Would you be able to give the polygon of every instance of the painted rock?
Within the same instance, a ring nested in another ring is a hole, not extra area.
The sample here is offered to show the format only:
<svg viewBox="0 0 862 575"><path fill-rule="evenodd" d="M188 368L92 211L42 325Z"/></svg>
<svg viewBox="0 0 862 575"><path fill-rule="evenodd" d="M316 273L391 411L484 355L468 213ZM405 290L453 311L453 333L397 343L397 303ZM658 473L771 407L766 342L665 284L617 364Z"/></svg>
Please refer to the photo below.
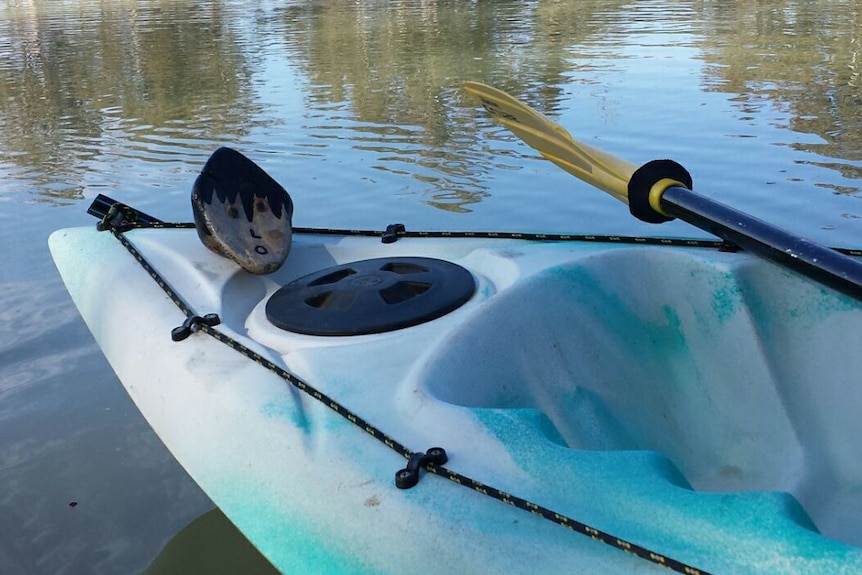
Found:
<svg viewBox="0 0 862 575"><path fill-rule="evenodd" d="M293 202L285 189L256 164L237 151L224 147L215 151L208 160L194 184L192 192L192 205L197 232L202 242L212 251L233 260L251 274L267 274L279 269L289 254L292 237Z"/></svg>

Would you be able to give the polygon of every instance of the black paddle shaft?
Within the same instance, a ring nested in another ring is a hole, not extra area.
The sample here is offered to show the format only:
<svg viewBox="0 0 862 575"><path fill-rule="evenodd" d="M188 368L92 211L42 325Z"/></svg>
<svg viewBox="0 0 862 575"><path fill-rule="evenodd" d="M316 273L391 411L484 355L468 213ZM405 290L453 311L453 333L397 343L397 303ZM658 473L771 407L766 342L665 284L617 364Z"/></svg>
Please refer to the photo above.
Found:
<svg viewBox="0 0 862 575"><path fill-rule="evenodd" d="M670 187L664 191L661 197L661 210L668 215L676 217L754 254L782 265L862 302L862 263L832 249L798 236L683 187Z"/></svg>

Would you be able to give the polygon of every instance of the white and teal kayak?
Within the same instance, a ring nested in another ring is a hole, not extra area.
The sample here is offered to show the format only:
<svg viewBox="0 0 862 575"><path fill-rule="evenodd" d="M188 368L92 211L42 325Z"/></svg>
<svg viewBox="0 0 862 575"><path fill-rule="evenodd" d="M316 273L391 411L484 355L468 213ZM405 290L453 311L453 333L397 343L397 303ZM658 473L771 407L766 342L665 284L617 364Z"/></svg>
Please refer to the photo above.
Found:
<svg viewBox="0 0 862 575"><path fill-rule="evenodd" d="M286 261L275 271L258 276L204 245L193 228L166 226L121 207L96 227L59 230L49 238L54 260L76 305L129 395L174 456L224 513L277 569L286 574L519 573L683 573L836 575L862 573L862 353L862 303L856 294L859 263L842 254L820 271L818 246L804 269L794 267L810 246L805 241L789 268L752 255L702 247L575 241L557 236L522 238L495 234L429 237L391 229L385 238L334 231L295 231ZM543 125L495 93L487 92L482 103L536 138ZM689 196L675 183L646 202L678 215ZM552 129L538 145L575 146ZM571 167L578 163L554 152L551 159ZM747 245L739 232L724 238Z"/></svg>
<svg viewBox="0 0 862 575"><path fill-rule="evenodd" d="M840 540L859 543L862 528L861 385L862 307L857 301L749 255L694 248L479 238L403 238L385 245L379 238L296 233L287 263L274 275L254 276L205 248L190 229L138 229L123 235L196 314L217 314L221 323L212 328L261 357L257 362L204 332L174 343L171 334L187 317L116 237L91 227L57 231L49 240L54 259L78 308L127 391L169 450L220 508L276 567L286 573L401 573L414 569L451 573L652 572L655 563L614 547L635 546L708 573L862 573L862 550ZM355 335L311 335L278 328L267 315L267 303L286 285L306 275L333 268L335 286L352 276L363 290L380 279L356 264L379 258L392 269L445 261L467 271L475 286L465 303L443 315L405 328ZM418 485L400 490L394 477L406 464L403 454L387 445L389 439L420 454L433 447L446 449L446 469L586 526L560 526L537 510L524 510L420 468ZM261 364L269 361L315 389L304 389Z"/></svg>

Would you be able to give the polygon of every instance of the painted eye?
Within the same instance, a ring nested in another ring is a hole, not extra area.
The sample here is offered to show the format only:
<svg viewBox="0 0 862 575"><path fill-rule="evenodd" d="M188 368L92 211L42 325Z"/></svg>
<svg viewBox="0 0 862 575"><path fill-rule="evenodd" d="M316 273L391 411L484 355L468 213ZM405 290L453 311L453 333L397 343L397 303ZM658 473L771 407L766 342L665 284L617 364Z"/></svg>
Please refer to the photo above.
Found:
<svg viewBox="0 0 862 575"><path fill-rule="evenodd" d="M233 205L230 205L226 207L226 211L227 215L231 218L237 218L239 217L239 213L237 208Z"/></svg>

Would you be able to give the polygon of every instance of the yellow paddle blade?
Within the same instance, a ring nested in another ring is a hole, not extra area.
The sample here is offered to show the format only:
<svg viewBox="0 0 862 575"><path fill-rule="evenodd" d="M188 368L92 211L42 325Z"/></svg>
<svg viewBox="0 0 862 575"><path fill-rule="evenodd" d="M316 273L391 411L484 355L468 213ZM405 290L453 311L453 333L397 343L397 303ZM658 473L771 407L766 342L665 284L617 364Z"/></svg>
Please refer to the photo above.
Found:
<svg viewBox="0 0 862 575"><path fill-rule="evenodd" d="M628 183L637 166L588 145L578 142L562 127L505 92L493 87L475 82L465 82L464 87L468 93L475 97L494 118L544 157L582 180L607 192L623 202L628 204Z"/></svg>

